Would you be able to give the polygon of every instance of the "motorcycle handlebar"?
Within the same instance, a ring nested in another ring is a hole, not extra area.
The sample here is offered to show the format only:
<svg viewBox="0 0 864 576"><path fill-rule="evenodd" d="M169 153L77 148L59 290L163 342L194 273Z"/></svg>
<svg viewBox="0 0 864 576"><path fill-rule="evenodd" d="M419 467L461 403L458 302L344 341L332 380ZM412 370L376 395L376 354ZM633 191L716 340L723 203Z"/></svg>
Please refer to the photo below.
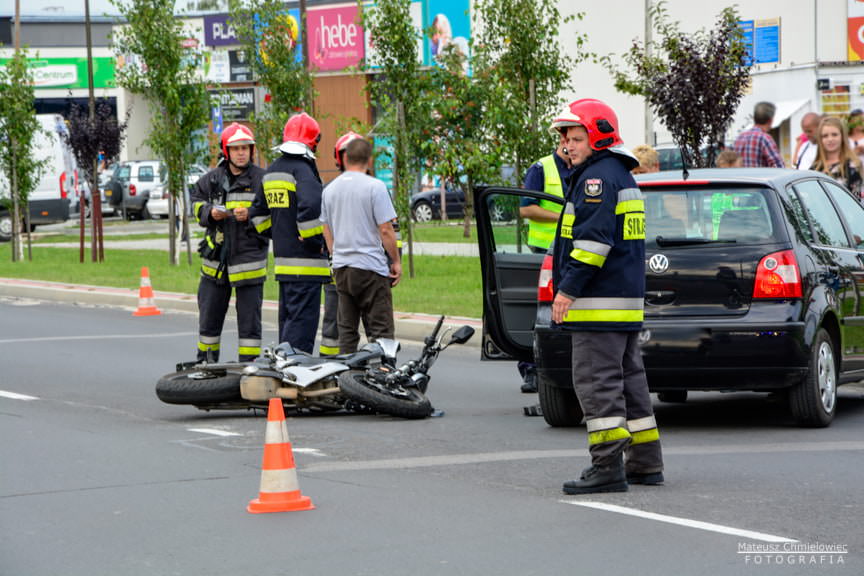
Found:
<svg viewBox="0 0 864 576"><path fill-rule="evenodd" d="M435 344L436 341L444 320L444 315L440 315L439 318L431 335L425 338L424 342L427 346L431 346Z"/></svg>

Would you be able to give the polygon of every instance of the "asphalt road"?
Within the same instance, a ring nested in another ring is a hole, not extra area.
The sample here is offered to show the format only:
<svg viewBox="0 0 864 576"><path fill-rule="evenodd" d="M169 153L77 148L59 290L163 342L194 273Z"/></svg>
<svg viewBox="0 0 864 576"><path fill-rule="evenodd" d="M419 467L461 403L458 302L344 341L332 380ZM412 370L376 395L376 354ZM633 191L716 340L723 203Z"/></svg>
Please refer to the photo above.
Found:
<svg viewBox="0 0 864 576"><path fill-rule="evenodd" d="M153 392L155 381L177 361L190 358L196 342L196 316L170 312L157 317L133 318L127 310L2 299L0 307L0 575L155 575L529 575L620 574L663 575L864 574L864 535L861 531L864 466L864 390L842 389L837 419L829 429L809 430L794 428L782 407L754 394L698 394L684 405L658 405L657 414L665 449L667 484L662 487L634 487L626 494L565 498L559 487L588 463L584 429L551 429L542 419L522 416L522 406L534 399L521 393L513 363L481 363L476 346L448 350L434 367L429 396L444 416L416 422L369 415L288 416L302 493L313 500L315 511L253 515L245 507L258 492L265 418L248 412L204 412L160 403ZM236 332L227 333L225 347L236 346ZM417 353L410 345L401 357Z"/></svg>

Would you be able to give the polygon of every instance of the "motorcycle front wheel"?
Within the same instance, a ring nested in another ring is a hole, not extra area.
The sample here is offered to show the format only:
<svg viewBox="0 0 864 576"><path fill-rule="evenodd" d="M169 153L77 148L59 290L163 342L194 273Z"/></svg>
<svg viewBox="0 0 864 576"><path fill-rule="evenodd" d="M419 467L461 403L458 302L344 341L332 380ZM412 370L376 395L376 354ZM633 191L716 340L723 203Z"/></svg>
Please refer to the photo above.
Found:
<svg viewBox="0 0 864 576"><path fill-rule="evenodd" d="M431 402L419 389L410 387L391 390L377 383L372 379L367 377L366 372L361 370L352 370L339 374L339 385L346 397L378 412L408 419L420 419L428 417L432 412Z"/></svg>
<svg viewBox="0 0 864 576"><path fill-rule="evenodd" d="M240 391L240 384L241 374L229 373L208 378L194 377L203 375L200 371L190 370L167 374L158 380L156 387L157 397L162 401L169 404L204 406L211 406L225 403L234 404L243 402Z"/></svg>

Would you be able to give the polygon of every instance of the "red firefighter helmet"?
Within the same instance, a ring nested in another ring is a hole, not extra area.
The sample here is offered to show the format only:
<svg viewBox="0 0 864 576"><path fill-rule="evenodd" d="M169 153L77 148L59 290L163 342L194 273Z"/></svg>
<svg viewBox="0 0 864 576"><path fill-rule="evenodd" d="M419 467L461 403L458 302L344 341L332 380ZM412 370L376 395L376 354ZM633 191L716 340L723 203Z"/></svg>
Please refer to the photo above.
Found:
<svg viewBox="0 0 864 576"><path fill-rule="evenodd" d="M304 112L291 116L285 125L283 132L283 142L294 142L302 144L314 151L320 138L320 129L316 120Z"/></svg>
<svg viewBox="0 0 864 576"><path fill-rule="evenodd" d="M340 170L344 169L343 162L343 154L350 142L363 137L359 134L353 131L349 131L337 140L334 147L334 158L337 166Z"/></svg>
<svg viewBox="0 0 864 576"><path fill-rule="evenodd" d="M229 158L227 148L232 146L247 145L254 147L255 143L254 136L250 128L235 122L224 129L221 136L222 151L225 158Z"/></svg>
<svg viewBox="0 0 864 576"><path fill-rule="evenodd" d="M618 119L614 111L607 104L595 99L581 99L568 104L552 121L549 131L553 134L559 133L561 129L573 126L583 126L587 131L591 148L597 151L623 144L618 129Z"/></svg>

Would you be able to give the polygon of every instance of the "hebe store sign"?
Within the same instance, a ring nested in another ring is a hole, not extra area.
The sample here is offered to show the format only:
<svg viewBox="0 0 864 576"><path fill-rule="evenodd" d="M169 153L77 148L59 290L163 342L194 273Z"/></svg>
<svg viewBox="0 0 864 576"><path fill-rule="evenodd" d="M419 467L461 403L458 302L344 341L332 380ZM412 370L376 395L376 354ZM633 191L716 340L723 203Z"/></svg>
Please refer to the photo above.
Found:
<svg viewBox="0 0 864 576"><path fill-rule="evenodd" d="M347 5L342 7L314 9L310 9L307 14L309 46L309 56L311 68L326 71L340 70L359 64L364 56L364 33L360 25L357 5Z"/></svg>

